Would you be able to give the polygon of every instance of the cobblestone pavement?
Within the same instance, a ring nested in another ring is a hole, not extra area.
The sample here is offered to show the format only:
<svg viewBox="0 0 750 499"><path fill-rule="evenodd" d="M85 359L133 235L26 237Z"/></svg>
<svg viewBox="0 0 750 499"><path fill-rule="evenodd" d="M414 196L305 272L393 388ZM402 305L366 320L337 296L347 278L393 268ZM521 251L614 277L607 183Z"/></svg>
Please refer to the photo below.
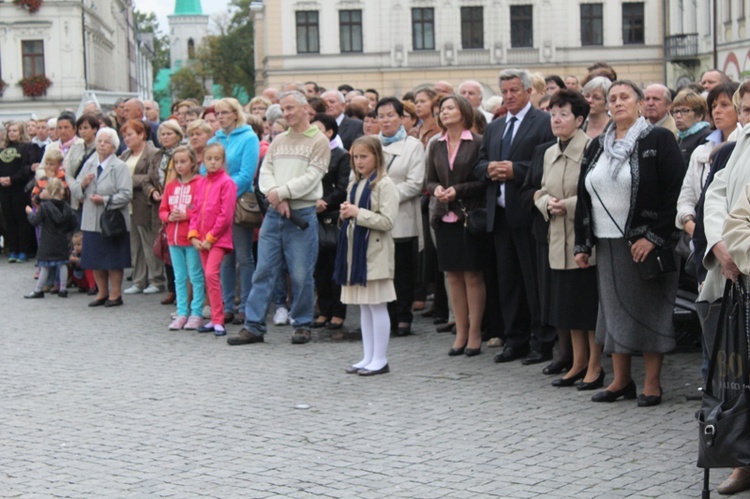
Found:
<svg viewBox="0 0 750 499"><path fill-rule="evenodd" d="M32 289L32 265L0 263L2 322L0 337L0 497L206 497L229 498L296 497L428 498L525 497L700 497L701 470L696 468L697 426L694 417L699 402L685 400L699 382L699 353L668 355L664 371L665 402L656 408L637 408L634 401L594 405L587 394L571 389L552 389L540 366L498 365L491 360L497 350L486 347L478 358L448 358L452 335L435 333L430 321L418 319L413 336L393 339L389 351L391 374L366 378L344 374L343 368L360 357L361 343L319 339L308 345L290 345L290 328L271 328L265 344L233 347L212 335L167 331L169 310L153 296L126 297L126 306L110 309L85 307L90 298L74 291L66 301L50 294L42 300L24 300L22 294ZM728 473L720 469L711 475L714 488ZM358 311L351 308L347 326L357 326ZM642 363L635 361L637 379L642 379Z"/></svg>

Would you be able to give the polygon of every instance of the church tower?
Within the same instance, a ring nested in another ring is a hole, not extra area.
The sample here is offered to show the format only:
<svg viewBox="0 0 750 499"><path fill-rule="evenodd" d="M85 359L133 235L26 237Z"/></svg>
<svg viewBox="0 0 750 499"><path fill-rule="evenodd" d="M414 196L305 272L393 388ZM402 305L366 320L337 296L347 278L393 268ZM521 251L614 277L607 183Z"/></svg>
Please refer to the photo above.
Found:
<svg viewBox="0 0 750 499"><path fill-rule="evenodd" d="M195 59L195 53L202 40L208 33L209 16L203 14L200 0L176 0L174 14L168 16L169 27L171 72L176 71L185 66Z"/></svg>

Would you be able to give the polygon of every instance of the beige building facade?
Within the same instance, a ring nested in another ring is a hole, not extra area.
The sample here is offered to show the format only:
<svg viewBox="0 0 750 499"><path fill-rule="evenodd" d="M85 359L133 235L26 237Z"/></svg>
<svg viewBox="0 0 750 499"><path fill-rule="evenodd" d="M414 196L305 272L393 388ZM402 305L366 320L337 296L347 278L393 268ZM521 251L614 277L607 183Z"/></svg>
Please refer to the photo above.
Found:
<svg viewBox="0 0 750 499"><path fill-rule="evenodd" d="M417 86L443 80L455 85L466 79L475 79L497 90L497 75L501 68L522 67L545 74L585 76L586 67L597 61L606 61L615 67L619 76L644 84L665 81L663 52L664 12L662 1L584 0L383 0L379 2L356 0L275 0L254 3L256 87L261 88L311 80L326 88L334 88L345 82L357 88L375 88L382 94L401 94Z"/></svg>

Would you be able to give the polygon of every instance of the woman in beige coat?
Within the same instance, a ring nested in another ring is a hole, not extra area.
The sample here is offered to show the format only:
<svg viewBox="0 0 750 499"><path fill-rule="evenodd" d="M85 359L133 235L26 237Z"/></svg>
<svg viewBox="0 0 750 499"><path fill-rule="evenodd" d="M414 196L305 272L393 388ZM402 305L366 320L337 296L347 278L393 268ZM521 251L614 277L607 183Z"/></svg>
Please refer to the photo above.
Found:
<svg viewBox="0 0 750 499"><path fill-rule="evenodd" d="M596 271L593 254L589 259L589 267L584 269L577 266L574 255L575 235L574 223L578 181L584 152L591 139L581 129L589 110L589 104L579 92L571 90L561 90L551 97L550 108L552 130L558 141L544 153L544 170L541 187L534 196L536 206L549 225L548 239L549 243L550 287L549 322L559 330L570 331L573 354L573 365L563 377L553 381L552 385L558 387L572 386L581 379L578 390L590 390L603 387L604 373L601 366L601 349L595 344L595 334L598 306Z"/></svg>

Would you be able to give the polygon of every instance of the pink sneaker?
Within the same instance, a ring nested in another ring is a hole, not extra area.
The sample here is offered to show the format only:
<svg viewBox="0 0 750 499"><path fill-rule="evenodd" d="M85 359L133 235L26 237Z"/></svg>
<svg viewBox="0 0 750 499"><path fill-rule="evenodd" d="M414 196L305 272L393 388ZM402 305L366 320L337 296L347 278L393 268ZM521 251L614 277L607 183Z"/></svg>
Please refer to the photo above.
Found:
<svg viewBox="0 0 750 499"><path fill-rule="evenodd" d="M185 331L186 330L195 330L199 328L199 327L203 325L203 321L201 317L197 316L190 316L187 320L184 326Z"/></svg>
<svg viewBox="0 0 750 499"><path fill-rule="evenodd" d="M188 321L187 317L183 316L178 316L171 322L169 326L169 330L181 330L185 326Z"/></svg>

